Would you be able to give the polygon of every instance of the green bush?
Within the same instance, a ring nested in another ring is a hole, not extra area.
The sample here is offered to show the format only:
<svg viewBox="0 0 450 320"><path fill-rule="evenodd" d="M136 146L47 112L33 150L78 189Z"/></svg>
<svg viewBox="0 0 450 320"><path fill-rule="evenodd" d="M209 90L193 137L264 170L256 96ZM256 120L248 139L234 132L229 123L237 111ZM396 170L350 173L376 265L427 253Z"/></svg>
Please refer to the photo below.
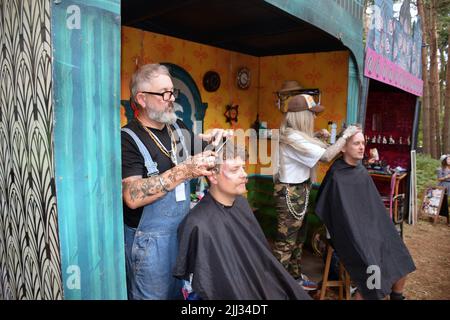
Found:
<svg viewBox="0 0 450 320"><path fill-rule="evenodd" d="M438 181L437 180L437 169L439 168L440 164L439 160L434 159L427 155L421 154L417 154L416 164L417 172L417 191L418 201L421 202L422 200L423 192L427 186L433 185L437 185Z"/></svg>

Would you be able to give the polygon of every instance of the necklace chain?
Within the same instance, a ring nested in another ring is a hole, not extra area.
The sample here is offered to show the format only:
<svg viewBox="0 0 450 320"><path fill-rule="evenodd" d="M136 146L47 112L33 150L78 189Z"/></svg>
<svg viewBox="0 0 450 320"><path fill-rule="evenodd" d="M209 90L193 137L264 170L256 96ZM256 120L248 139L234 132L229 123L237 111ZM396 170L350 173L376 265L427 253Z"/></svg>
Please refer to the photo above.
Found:
<svg viewBox="0 0 450 320"><path fill-rule="evenodd" d="M139 119L137 119L140 124L149 135L161 152L171 160L174 165L177 165L176 151L177 151L175 139L173 135L173 132L169 125L166 125L167 129L169 133L171 144L171 150L167 150L167 149L153 132L144 125L142 123Z"/></svg>
<svg viewBox="0 0 450 320"><path fill-rule="evenodd" d="M303 212L299 213L295 210L293 203L291 201L288 188L286 188L286 200L288 209L292 216L298 220L303 221L303 219L304 217L308 206L310 189L306 185L306 194Z"/></svg>

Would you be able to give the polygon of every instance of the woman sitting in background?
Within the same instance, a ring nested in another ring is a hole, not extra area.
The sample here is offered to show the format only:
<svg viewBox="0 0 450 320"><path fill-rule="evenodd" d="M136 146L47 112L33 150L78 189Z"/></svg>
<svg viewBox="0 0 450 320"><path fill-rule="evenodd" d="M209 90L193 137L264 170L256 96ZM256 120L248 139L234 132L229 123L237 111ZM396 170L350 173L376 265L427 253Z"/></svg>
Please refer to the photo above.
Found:
<svg viewBox="0 0 450 320"><path fill-rule="evenodd" d="M447 224L450 228L450 222L448 204L448 197L450 193L450 155L443 154L440 158L441 163L441 167L437 171L437 177L439 182L438 185L446 188L445 194L439 215L447 217Z"/></svg>

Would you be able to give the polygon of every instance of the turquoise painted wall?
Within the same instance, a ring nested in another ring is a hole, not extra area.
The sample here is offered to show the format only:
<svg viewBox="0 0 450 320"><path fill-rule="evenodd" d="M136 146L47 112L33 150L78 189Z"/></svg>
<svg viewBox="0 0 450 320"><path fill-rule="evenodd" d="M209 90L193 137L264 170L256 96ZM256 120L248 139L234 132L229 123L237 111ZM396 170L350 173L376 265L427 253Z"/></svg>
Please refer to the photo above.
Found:
<svg viewBox="0 0 450 320"><path fill-rule="evenodd" d="M336 0L267 0L265 1L281 9L294 16L322 29L334 37L342 41L343 44L348 47L354 56L357 63L358 69L362 71L364 55L363 36L363 27L362 14L364 7L363 0L348 0L344 1Z"/></svg>
<svg viewBox="0 0 450 320"><path fill-rule="evenodd" d="M64 1L52 1L52 38L54 66L53 73L54 106L55 114L55 136L56 182L63 281L65 299L126 299L126 288L123 237L123 219L121 193L120 116L120 0L98 0Z"/></svg>
<svg viewBox="0 0 450 320"><path fill-rule="evenodd" d="M346 120L347 124L354 124L358 122L358 112L360 92L362 88L359 81L359 74L353 59L350 56L349 59L348 94L347 99L347 118Z"/></svg>

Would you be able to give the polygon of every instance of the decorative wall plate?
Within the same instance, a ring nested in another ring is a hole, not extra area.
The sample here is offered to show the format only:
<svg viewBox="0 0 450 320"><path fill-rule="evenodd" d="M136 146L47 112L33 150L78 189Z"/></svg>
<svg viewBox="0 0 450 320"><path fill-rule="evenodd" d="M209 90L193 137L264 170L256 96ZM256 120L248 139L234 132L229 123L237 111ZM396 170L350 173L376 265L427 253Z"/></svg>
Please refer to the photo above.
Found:
<svg viewBox="0 0 450 320"><path fill-rule="evenodd" d="M205 73L203 77L203 85L206 91L211 92L217 91L220 86L221 81L218 73L214 71L209 71Z"/></svg>
<svg viewBox="0 0 450 320"><path fill-rule="evenodd" d="M248 68L244 67L238 70L237 77L237 86L241 89L245 89L249 88L251 81L250 71Z"/></svg>
<svg viewBox="0 0 450 320"><path fill-rule="evenodd" d="M231 105L231 104L226 106L226 110L224 114L224 115L226 118L226 122L231 124L232 123L234 122L235 124L238 120L238 110L239 106L237 105Z"/></svg>

